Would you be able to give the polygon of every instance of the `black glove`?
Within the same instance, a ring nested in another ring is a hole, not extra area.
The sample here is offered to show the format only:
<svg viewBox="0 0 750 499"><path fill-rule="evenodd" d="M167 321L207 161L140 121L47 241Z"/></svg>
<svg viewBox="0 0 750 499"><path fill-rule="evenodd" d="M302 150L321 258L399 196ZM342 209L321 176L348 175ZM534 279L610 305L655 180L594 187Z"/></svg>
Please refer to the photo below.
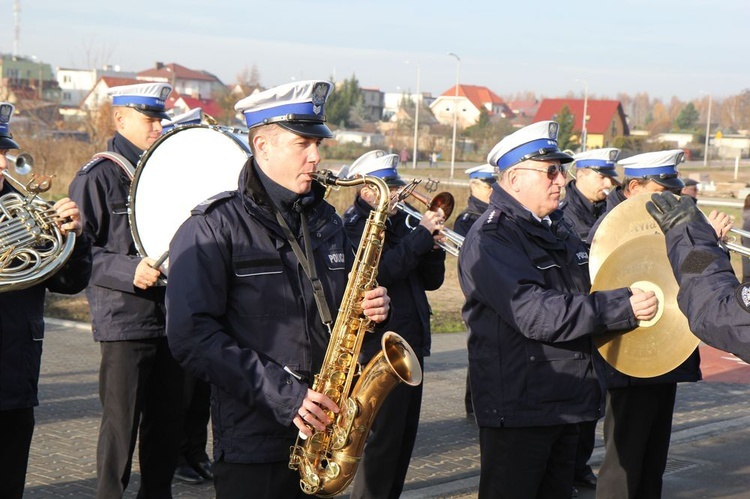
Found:
<svg viewBox="0 0 750 499"><path fill-rule="evenodd" d="M651 197L651 201L646 203L646 210L655 220L665 234L671 229L679 225L684 223L700 221L705 222L705 217L690 197L686 196L677 197L669 191L658 193L654 193Z"/></svg>

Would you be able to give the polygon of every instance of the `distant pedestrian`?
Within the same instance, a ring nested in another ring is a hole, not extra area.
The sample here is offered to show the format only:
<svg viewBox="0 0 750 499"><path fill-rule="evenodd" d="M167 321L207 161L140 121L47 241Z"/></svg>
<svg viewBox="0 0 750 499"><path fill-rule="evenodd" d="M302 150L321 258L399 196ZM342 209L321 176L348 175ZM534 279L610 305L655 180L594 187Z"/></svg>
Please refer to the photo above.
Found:
<svg viewBox="0 0 750 499"><path fill-rule="evenodd" d="M430 155L430 167L437 167L438 158L438 154L437 153L433 151Z"/></svg>
<svg viewBox="0 0 750 499"><path fill-rule="evenodd" d="M411 159L411 155L409 153L408 149L405 147L400 151L399 156L399 160L401 164L406 164Z"/></svg>

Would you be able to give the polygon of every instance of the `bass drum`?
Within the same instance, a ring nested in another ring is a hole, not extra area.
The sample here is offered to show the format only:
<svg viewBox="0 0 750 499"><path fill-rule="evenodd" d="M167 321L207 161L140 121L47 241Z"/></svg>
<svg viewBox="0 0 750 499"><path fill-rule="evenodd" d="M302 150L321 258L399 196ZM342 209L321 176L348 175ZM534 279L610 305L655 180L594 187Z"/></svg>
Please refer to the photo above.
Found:
<svg viewBox="0 0 750 499"><path fill-rule="evenodd" d="M237 189L239 174L251 154L247 141L247 133L234 129L209 125L186 125L177 127L160 137L144 154L138 164L131 184L129 217L131 232L137 248L141 256L159 259L168 252L170 242L176 232L198 204L218 193Z"/></svg>

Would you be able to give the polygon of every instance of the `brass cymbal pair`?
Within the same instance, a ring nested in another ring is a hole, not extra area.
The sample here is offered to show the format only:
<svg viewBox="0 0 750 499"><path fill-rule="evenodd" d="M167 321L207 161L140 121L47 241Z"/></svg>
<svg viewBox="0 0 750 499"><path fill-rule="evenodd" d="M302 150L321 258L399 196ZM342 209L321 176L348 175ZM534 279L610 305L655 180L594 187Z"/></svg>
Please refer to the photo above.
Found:
<svg viewBox="0 0 750 499"><path fill-rule="evenodd" d="M654 319L641 323L633 330L623 333L609 333L594 337L594 343L603 358L618 371L631 376L643 378L655 377L673 370L685 361L701 341L690 332L687 319L678 308L676 297L679 289L668 260L664 235L645 207L650 198L650 194L642 194L626 200L607 213L597 230L589 253L589 266L592 283L591 291L609 290L623 287L638 288L656 293L659 301L659 309Z"/></svg>

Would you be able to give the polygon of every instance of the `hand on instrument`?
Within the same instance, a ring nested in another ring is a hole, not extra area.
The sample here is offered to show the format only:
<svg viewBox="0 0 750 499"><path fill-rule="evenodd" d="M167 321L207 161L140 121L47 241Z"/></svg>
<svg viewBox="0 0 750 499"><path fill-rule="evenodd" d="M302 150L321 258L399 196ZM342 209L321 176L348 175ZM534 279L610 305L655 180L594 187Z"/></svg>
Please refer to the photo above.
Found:
<svg viewBox="0 0 750 499"><path fill-rule="evenodd" d="M442 208L438 208L438 211L431 211L429 210L425 211L419 224L427 229L431 234L436 235L439 231L443 229L445 218Z"/></svg>
<svg viewBox="0 0 750 499"><path fill-rule="evenodd" d="M339 413L339 408L330 398L323 394L308 389L307 394L293 421L302 434L308 437L313 433L310 426L319 431L325 430L325 427L333 421L325 414L325 409L334 413Z"/></svg>
<svg viewBox="0 0 750 499"><path fill-rule="evenodd" d="M659 193L654 193L651 197L651 201L646 203L646 208L649 214L654 218L664 234L676 226L684 223L700 221L705 221L705 217L697 207L692 199L687 196L682 196L678 198L672 193L666 191Z"/></svg>
<svg viewBox="0 0 750 499"><path fill-rule="evenodd" d="M639 321L647 321L654 318L658 309L658 299L653 291L644 291L638 288L631 288L631 293L630 302L635 318Z"/></svg>
<svg viewBox="0 0 750 499"><path fill-rule="evenodd" d="M135 272L133 283L136 287L144 290L156 284L161 274L160 270L152 268L152 265L156 263L156 260L146 257L141 260L138 265Z"/></svg>
<svg viewBox="0 0 750 499"><path fill-rule="evenodd" d="M56 202L53 207L56 212L58 220L57 222L62 233L74 232L76 236L80 236L82 232L82 226L80 222L80 213L77 204L69 198L65 197Z"/></svg>
<svg viewBox="0 0 750 499"><path fill-rule="evenodd" d="M723 212L719 212L716 210L712 210L707 217L709 222L712 226L719 240L724 240L732 227L732 221L730 216Z"/></svg>
<svg viewBox="0 0 750 499"><path fill-rule="evenodd" d="M375 288L364 292L364 299L362 302L363 313L374 322L378 323L384 321L388 316L390 308L390 297L388 296L386 288L379 286Z"/></svg>

